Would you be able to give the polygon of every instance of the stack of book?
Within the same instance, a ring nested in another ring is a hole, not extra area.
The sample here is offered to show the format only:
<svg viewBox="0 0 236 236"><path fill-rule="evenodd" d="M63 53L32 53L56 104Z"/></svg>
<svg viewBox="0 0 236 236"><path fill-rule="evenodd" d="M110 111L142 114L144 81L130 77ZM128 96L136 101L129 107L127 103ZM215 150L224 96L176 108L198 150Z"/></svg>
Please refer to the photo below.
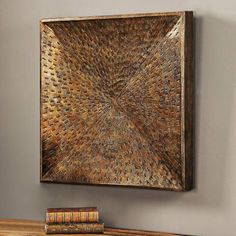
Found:
<svg viewBox="0 0 236 236"><path fill-rule="evenodd" d="M84 207L82 208L51 208L47 209L46 216L46 221L45 230L47 234L73 234L78 233L76 234L82 233L86 234L93 233L104 233L104 223L99 221L99 213L97 207Z"/></svg>

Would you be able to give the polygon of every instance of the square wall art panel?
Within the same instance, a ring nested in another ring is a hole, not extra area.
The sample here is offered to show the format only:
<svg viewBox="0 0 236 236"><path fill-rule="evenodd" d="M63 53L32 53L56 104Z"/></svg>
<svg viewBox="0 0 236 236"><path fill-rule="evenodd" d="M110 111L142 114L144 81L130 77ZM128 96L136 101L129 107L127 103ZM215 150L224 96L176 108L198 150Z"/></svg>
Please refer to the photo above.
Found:
<svg viewBox="0 0 236 236"><path fill-rule="evenodd" d="M192 188L192 108L193 101L192 50L192 40L193 16L192 12L177 12L173 13L162 13L110 16L49 19L42 20L40 25L41 31L41 182L123 186L162 189L184 191Z"/></svg>

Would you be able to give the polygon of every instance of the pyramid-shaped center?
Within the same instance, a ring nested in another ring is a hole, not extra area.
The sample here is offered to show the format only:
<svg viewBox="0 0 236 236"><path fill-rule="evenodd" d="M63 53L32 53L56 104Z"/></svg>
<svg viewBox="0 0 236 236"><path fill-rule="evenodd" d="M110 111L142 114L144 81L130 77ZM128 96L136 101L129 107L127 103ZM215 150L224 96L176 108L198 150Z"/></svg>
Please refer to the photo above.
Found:
<svg viewBox="0 0 236 236"><path fill-rule="evenodd" d="M180 104L181 100L180 51L180 22L178 16L164 17L132 18L114 20L114 19L65 22L51 22L43 24L42 45L42 61L43 65L42 82L42 103L43 173L45 178L63 179L69 182L119 184L162 186L165 181L165 185L176 189L181 183L181 152L180 148L181 126Z"/></svg>

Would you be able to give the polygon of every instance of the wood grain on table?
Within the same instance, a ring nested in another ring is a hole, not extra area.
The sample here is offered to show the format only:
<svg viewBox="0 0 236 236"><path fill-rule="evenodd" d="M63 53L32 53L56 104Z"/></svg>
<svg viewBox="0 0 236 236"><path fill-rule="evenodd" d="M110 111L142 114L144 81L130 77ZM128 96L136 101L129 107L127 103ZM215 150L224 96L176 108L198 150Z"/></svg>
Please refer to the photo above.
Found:
<svg viewBox="0 0 236 236"><path fill-rule="evenodd" d="M0 220L0 236L43 236L47 235L44 230L44 222L40 221L19 220L15 220L4 219ZM164 233L148 231L132 230L125 229L109 228L105 228L105 230L104 234L92 234L92 236L106 235L121 236L182 236L179 234ZM71 234L75 236L77 235L82 236L91 236L91 234ZM59 234L62 235L69 235L67 234ZM52 236L57 234L49 234L52 235Z"/></svg>

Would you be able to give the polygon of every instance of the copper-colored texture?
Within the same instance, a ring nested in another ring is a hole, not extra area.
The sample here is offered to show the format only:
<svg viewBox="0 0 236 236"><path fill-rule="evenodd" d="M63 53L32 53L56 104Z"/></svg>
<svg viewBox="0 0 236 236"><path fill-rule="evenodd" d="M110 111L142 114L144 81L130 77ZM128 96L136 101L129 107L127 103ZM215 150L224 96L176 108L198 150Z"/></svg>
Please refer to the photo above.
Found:
<svg viewBox="0 0 236 236"><path fill-rule="evenodd" d="M192 12L178 12L174 13L163 13L114 16L50 19L41 20L41 181L46 182L111 185L155 188L182 191L192 189L192 53Z"/></svg>

